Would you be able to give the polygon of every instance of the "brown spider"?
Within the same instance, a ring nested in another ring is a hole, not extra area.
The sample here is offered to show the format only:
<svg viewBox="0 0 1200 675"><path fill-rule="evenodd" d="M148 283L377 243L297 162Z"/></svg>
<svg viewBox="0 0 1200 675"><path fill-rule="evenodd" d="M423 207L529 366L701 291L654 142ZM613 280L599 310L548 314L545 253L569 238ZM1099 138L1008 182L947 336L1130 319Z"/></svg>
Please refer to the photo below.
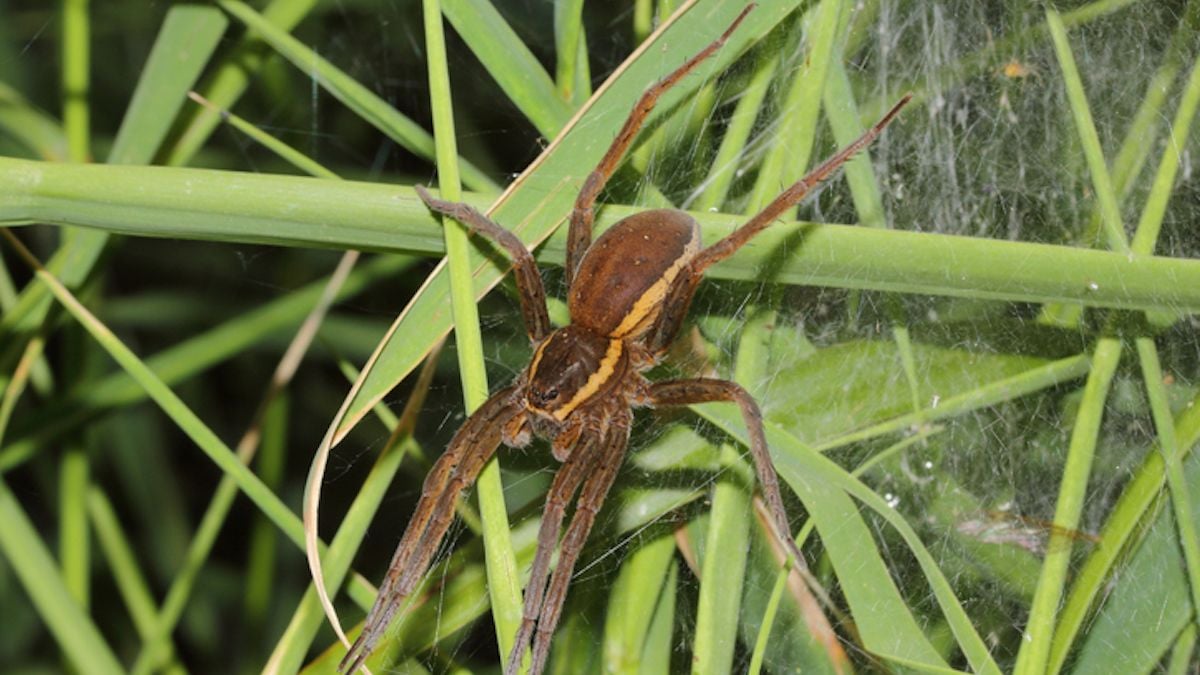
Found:
<svg viewBox="0 0 1200 675"><path fill-rule="evenodd" d="M463 425L426 478L419 501L360 634L338 667L348 673L360 667L405 599L419 584L453 518L456 499L469 487L500 444L520 449L536 435L550 440L552 455L563 464L549 488L524 601L523 619L503 672L517 674L528 642L533 637L531 675L542 673L574 565L624 458L634 407L678 406L711 401L735 402L740 408L750 436L750 450L777 536L801 559L791 535L765 438L760 410L750 395L735 382L706 378L650 382L640 374L657 363L676 336L704 270L734 253L877 137L909 99L906 95L870 130L779 195L766 208L725 238L702 250L698 222L683 212L664 209L647 211L625 218L591 243L594 203L660 96L723 45L747 13L749 6L718 39L650 88L641 97L606 154L585 181L571 214L566 265L570 326L551 329L542 282L530 251L511 233L470 206L436 199L418 185L417 192L431 210L454 218L506 250L512 258L523 317L535 350L529 368L511 385L492 395ZM562 540L559 563L551 575L550 566L568 506L578 491L575 512Z"/></svg>

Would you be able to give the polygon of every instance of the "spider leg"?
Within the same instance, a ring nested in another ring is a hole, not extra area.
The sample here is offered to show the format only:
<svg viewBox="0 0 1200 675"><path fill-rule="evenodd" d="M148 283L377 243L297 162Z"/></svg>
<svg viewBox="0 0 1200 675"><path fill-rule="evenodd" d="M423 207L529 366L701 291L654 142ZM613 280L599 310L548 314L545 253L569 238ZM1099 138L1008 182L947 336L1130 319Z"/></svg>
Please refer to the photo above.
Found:
<svg viewBox="0 0 1200 675"><path fill-rule="evenodd" d="M795 206L816 187L829 178L845 163L875 140L900 111L912 98L912 94L906 94L874 125L854 141L826 160L779 195L761 211L729 235L703 250L691 261L690 268L694 275L699 275L710 266L730 256L790 208Z"/></svg>
<svg viewBox="0 0 1200 675"><path fill-rule="evenodd" d="M649 87L640 97L611 145L595 169L588 175L578 196L571 215L568 238L566 269L568 287L572 282L576 270L591 241L595 202L605 185L611 177L648 116L662 94L673 86L722 46L752 8L752 3L739 14L721 36L692 57L677 69Z"/></svg>
<svg viewBox="0 0 1200 675"><path fill-rule="evenodd" d="M739 406L749 434L751 455L766 504L771 515L776 536L787 545L796 562L797 567L804 566L804 559L795 543L783 505L777 476L770 457L765 437L761 412L757 404L745 389L731 381L706 378L661 381L650 384L647 389L648 403L652 407L684 405L714 401L734 402ZM819 586L814 591L823 594ZM828 604L828 596L821 598Z"/></svg>
<svg viewBox="0 0 1200 675"><path fill-rule="evenodd" d="M587 475L595 467L597 456L594 439L588 439L568 457L555 476L547 495L538 537L538 544L528 583L525 589L523 617L504 672L515 673L519 671L521 661L542 607L551 558L558 545L559 536L567 507Z"/></svg>
<svg viewBox="0 0 1200 675"><path fill-rule="evenodd" d="M415 189L428 208L452 218L468 226L471 232L483 236L507 251L513 262L513 270L519 292L521 308L528 334L533 342L540 342L550 331L544 286L533 257L528 249L513 233L488 218L473 207L464 203L450 202L434 198L424 187L417 185Z"/></svg>
<svg viewBox="0 0 1200 675"><path fill-rule="evenodd" d="M423 577L445 533L453 520L455 502L462 492L473 483L482 468L494 453L501 441L502 430L507 421L520 412L513 395L518 388L514 386L502 390L491 397L464 423L426 477L417 507L395 552L374 604L366 617L362 631L338 666L339 673L352 673L361 666L387 628L393 616Z"/></svg>
<svg viewBox="0 0 1200 675"><path fill-rule="evenodd" d="M911 94L907 94L898 101L876 124L847 146L821 164L781 193L761 211L744 224L722 239L699 252L677 276L665 298L657 326L652 329L648 344L652 353L659 354L667 348L679 331L697 286L708 267L729 257L788 210L800 202L815 188L828 179L846 162L873 142L911 99Z"/></svg>
<svg viewBox="0 0 1200 675"><path fill-rule="evenodd" d="M612 420L596 453L594 468L581 489L573 517L563 538L559 560L551 579L537 621L536 632L533 639L532 658L529 675L541 675L547 661L554 630L559 620L574 567L598 513L605 500L623 461L632 417L626 408ZM513 649L524 651L524 646L518 642ZM515 675L517 671L506 668L506 675Z"/></svg>

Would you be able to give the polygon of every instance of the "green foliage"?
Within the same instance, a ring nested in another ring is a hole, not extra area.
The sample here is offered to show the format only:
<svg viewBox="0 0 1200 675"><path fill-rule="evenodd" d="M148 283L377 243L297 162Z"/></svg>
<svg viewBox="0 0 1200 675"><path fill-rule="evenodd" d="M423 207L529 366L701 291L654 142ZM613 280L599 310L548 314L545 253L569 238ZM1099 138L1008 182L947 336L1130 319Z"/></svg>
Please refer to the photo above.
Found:
<svg viewBox="0 0 1200 675"><path fill-rule="evenodd" d="M939 3L762 0L724 48L665 97L604 196L598 228L649 205L691 209L711 242L868 125L905 91L915 98L897 122L826 189L709 275L678 351L654 376L711 371L737 379L758 398L807 571L782 571L780 548L757 518L741 417L728 405L641 416L630 457L578 567L549 666L557 673L766 672L861 670L1076 672L1193 670L1200 588L1200 460L1190 452L1200 438L1200 206L1194 174L1200 94L1200 1L1095 0L1047 10L1042 2ZM429 215L411 188L424 183L482 207L533 247L557 296L565 220L578 190L643 90L715 37L743 7L737 0L672 3L418 1L156 3L63 1L0 4L0 617L0 661L7 671L332 672L343 652L322 612L304 557L302 510L308 465L323 436L332 442L319 520L324 575L343 623L353 628L369 605L428 467L470 407L525 366L529 353L502 254ZM540 504L554 463L538 444L531 453L500 453L408 613L370 663L378 671L498 671L519 616L521 575L532 559ZM438 351L453 327L455 350Z"/></svg>

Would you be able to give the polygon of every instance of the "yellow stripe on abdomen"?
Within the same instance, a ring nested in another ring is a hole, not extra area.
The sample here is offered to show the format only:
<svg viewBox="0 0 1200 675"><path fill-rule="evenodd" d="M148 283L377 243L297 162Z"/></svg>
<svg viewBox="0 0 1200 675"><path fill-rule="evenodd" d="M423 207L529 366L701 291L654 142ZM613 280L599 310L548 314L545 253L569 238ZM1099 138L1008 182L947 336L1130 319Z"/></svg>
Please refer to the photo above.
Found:
<svg viewBox="0 0 1200 675"><path fill-rule="evenodd" d="M648 288L634 303L619 325L611 332L611 336L619 338L626 338L644 326L646 322L654 319L653 313L661 310L663 300L672 283L678 275L680 271L691 259L693 255L685 255L680 257L669 267L665 270L660 278Z"/></svg>

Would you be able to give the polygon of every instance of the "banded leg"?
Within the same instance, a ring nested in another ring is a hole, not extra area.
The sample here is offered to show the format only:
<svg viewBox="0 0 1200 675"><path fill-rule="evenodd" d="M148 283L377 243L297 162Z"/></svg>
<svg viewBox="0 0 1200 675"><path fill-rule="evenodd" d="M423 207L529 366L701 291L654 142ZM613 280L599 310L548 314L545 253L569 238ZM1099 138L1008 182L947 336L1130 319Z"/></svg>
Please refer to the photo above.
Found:
<svg viewBox="0 0 1200 675"><path fill-rule="evenodd" d="M366 617L362 631L338 666L340 673L351 673L361 666L387 628L393 616L423 577L445 533L453 520L455 502L462 492L474 482L479 472L498 447L504 424L521 410L513 397L516 387L509 387L493 395L464 423L426 477L417 507L395 552L374 604Z"/></svg>
<svg viewBox="0 0 1200 675"><path fill-rule="evenodd" d="M575 272L591 241L595 201L614 172L648 116L663 93L668 90L721 47L754 6L749 4L734 20L722 35L675 70L646 90L640 97L611 145L597 166L585 180L572 212L568 235L566 269L568 287L573 280Z"/></svg>
<svg viewBox="0 0 1200 675"><path fill-rule="evenodd" d="M624 415L613 420L597 453L595 469L582 487L571 522L563 538L559 561L554 571L540 611L533 640L531 666L528 675L540 675L545 668L554 631L560 617L573 571L598 512L613 484L624 458L632 416L626 410ZM524 644L516 643L513 649L517 655L508 661L519 663L520 653L524 651ZM506 668L506 675L516 675L516 670Z"/></svg>
<svg viewBox="0 0 1200 675"><path fill-rule="evenodd" d="M765 502L771 515L777 537L787 545L798 566L803 566L804 559L795 543L783 505L777 477L770 456L764 433L762 416L758 405L745 389L733 382L719 379L699 378L666 381L649 384L648 390L648 404L653 407L677 406L716 401L734 402L739 406L749 434L751 454Z"/></svg>
<svg viewBox="0 0 1200 675"><path fill-rule="evenodd" d="M519 672L520 663L542 608L552 555L558 545L559 536L567 507L589 472L595 468L598 453L594 443L587 443L574 450L557 472L548 492L539 532L536 554L531 568L529 581L525 588L523 616L512 650L505 668L506 674Z"/></svg>
<svg viewBox="0 0 1200 675"><path fill-rule="evenodd" d="M798 204L815 188L828 179L852 157L873 142L911 99L911 93L903 97L872 127L851 143L782 192L760 212L727 236L698 253L677 277L670 290L649 344L653 353L660 353L670 346L681 326L697 286L708 267L729 257L788 210Z"/></svg>
<svg viewBox="0 0 1200 675"><path fill-rule="evenodd" d="M514 265L513 270L519 293L522 312L529 337L535 344L549 335L550 329L544 286L533 257L528 249L513 233L488 218L473 207L464 203L450 202L434 198L424 187L417 185L415 189L422 200L430 210L446 215L468 226L471 232L486 238L507 251Z"/></svg>

